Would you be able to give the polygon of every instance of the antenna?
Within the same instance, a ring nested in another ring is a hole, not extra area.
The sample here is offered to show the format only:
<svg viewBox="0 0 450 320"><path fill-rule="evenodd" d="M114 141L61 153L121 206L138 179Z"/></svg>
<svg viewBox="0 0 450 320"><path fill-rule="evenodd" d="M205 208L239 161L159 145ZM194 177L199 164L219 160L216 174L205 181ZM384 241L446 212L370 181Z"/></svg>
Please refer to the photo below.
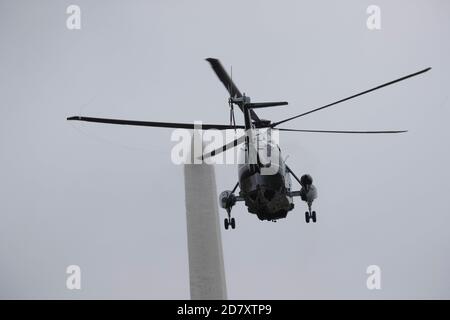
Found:
<svg viewBox="0 0 450 320"><path fill-rule="evenodd" d="M232 77L233 75L232 71L232 67L231 65L230 70L231 80L229 84L229 88L230 96L229 101L228 99L230 110L230 126L233 126L234 128L235 134L236 132L236 125L234 111L234 107L233 96L234 98L233 85Z"/></svg>

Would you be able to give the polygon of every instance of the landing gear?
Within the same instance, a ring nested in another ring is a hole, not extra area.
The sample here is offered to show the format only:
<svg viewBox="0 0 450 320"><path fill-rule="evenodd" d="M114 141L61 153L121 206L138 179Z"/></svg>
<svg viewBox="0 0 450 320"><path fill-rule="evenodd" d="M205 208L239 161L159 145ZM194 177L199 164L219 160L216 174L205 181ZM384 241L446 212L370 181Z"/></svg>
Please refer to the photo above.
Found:
<svg viewBox="0 0 450 320"><path fill-rule="evenodd" d="M228 218L225 218L224 221L224 226L227 231L229 227L229 222Z"/></svg>
<svg viewBox="0 0 450 320"><path fill-rule="evenodd" d="M231 218L230 224L233 230L234 229L235 229L236 224L235 223L235 219L233 218Z"/></svg>
<svg viewBox="0 0 450 320"><path fill-rule="evenodd" d="M235 229L236 225L235 218L232 218L231 215L231 208L228 208L227 211L228 218L225 218L224 221L224 226L227 231L231 225L232 230L233 229Z"/></svg>
<svg viewBox="0 0 450 320"><path fill-rule="evenodd" d="M308 207L309 211L305 212L305 219L306 223L309 223L311 219L313 223L316 223L317 219L317 216L315 211L312 211L311 213L311 204L308 204Z"/></svg>
<svg viewBox="0 0 450 320"><path fill-rule="evenodd" d="M232 229L235 229L236 225L235 219L231 217L231 210L234 205L235 205L236 201L243 201L243 198L235 196L234 193L239 184L239 181L235 186L232 191L225 191L220 194L219 199L220 206L225 209L226 209L228 217L224 219L224 224L225 230L229 230L230 225Z"/></svg>
<svg viewBox="0 0 450 320"><path fill-rule="evenodd" d="M224 226L227 231L231 225L232 230L233 229L235 229L236 225L235 219L233 218L225 218L224 221Z"/></svg>
<svg viewBox="0 0 450 320"><path fill-rule="evenodd" d="M291 169L286 165L287 170L297 181L301 186L301 191L292 191L288 194L293 197L297 196L301 197L302 201L306 202L308 206L308 211L305 212L305 220L307 224L311 221L316 224L317 218L316 212L311 209L313 201L317 198L317 189L313 184L313 180L311 176L306 174L299 179Z"/></svg>

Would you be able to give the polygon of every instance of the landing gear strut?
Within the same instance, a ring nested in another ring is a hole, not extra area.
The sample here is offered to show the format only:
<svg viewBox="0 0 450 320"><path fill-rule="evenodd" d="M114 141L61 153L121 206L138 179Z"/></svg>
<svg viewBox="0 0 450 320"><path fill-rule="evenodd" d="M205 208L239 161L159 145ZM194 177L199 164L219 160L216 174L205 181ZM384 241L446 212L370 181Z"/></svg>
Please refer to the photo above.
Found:
<svg viewBox="0 0 450 320"><path fill-rule="evenodd" d="M311 204L313 203L308 203L308 210L309 211L305 212L305 219L306 223L309 223L311 219L313 223L316 223L317 219L316 213L315 211L311 211Z"/></svg>
<svg viewBox="0 0 450 320"><path fill-rule="evenodd" d="M300 191L294 191L290 192L290 196L299 196L302 200L306 202L308 206L308 211L305 212L305 220L308 224L311 219L313 223L316 223L317 219L316 211L312 211L311 207L313 202L317 197L317 190L313 184L312 176L305 174L299 179L291 169L286 165L287 170L297 181L302 187Z"/></svg>
<svg viewBox="0 0 450 320"><path fill-rule="evenodd" d="M235 229L236 225L235 218L232 218L231 215L231 209L229 209L228 211L227 209L228 218L225 218L224 221L224 226L227 231L230 225L232 229Z"/></svg>
<svg viewBox="0 0 450 320"><path fill-rule="evenodd" d="M235 229L236 225L235 219L231 217L231 210L234 205L235 205L236 201L242 201L244 200L240 197L235 196L234 193L239 184L239 181L235 186L232 191L225 191L220 194L219 199L220 206L225 209L226 209L228 217L224 219L224 226L227 231L231 225L231 229Z"/></svg>

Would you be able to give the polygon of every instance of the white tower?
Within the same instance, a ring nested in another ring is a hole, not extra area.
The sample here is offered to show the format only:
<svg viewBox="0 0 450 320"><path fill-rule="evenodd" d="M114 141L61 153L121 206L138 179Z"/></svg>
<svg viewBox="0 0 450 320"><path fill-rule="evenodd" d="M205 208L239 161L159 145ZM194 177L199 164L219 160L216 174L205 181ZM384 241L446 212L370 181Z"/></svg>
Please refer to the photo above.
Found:
<svg viewBox="0 0 450 320"><path fill-rule="evenodd" d="M223 254L218 209L218 197L215 178L214 165L200 164L184 164L187 228L190 283L190 289L191 299L195 300L204 299L214 299L223 300L227 298ZM195 139L202 139L195 133L193 134L197 137L192 139L191 144L193 148ZM190 158L193 159L194 152L191 147L191 154Z"/></svg>

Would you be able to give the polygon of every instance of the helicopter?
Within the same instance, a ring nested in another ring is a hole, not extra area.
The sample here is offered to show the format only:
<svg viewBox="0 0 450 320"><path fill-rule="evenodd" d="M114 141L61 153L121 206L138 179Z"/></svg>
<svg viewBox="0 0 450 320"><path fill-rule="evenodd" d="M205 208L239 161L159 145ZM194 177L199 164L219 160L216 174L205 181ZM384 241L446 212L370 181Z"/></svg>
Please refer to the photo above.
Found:
<svg viewBox="0 0 450 320"><path fill-rule="evenodd" d="M241 145L240 154L241 160L238 164L238 180L233 189L224 191L219 196L219 205L227 211L227 216L224 220L224 229L236 229L236 220L231 215L232 208L239 202L244 202L249 213L254 214L262 221L275 221L285 218L290 211L294 209L293 197L300 197L307 205L305 216L306 223L317 223L317 213L312 209L312 205L318 194L317 189L313 182L313 178L308 174L304 174L299 178L283 159L280 146L272 138L272 130L291 132L323 133L332 134L396 134L408 132L405 130L357 131L291 129L277 127L289 121L329 108L346 101L427 72L432 68L427 68L333 102L310 110L285 119L273 122L269 120L259 118L255 111L261 108L276 107L288 105L287 101L263 102L252 102L250 98L239 90L233 81L231 72L231 78L219 60L214 58L206 58L208 62L219 79L227 90L229 95L228 102L230 114L228 125L220 124L202 124L202 129L231 130L244 129L243 135L224 145L200 156L202 160L213 157L221 153ZM167 128L198 129L197 125L188 123L157 122L74 116L70 116L67 120L83 121L110 124ZM244 118L244 125L236 125L234 110L235 105L242 111ZM299 190L294 190L292 186L291 175L300 186ZM239 186L239 194L235 193Z"/></svg>

